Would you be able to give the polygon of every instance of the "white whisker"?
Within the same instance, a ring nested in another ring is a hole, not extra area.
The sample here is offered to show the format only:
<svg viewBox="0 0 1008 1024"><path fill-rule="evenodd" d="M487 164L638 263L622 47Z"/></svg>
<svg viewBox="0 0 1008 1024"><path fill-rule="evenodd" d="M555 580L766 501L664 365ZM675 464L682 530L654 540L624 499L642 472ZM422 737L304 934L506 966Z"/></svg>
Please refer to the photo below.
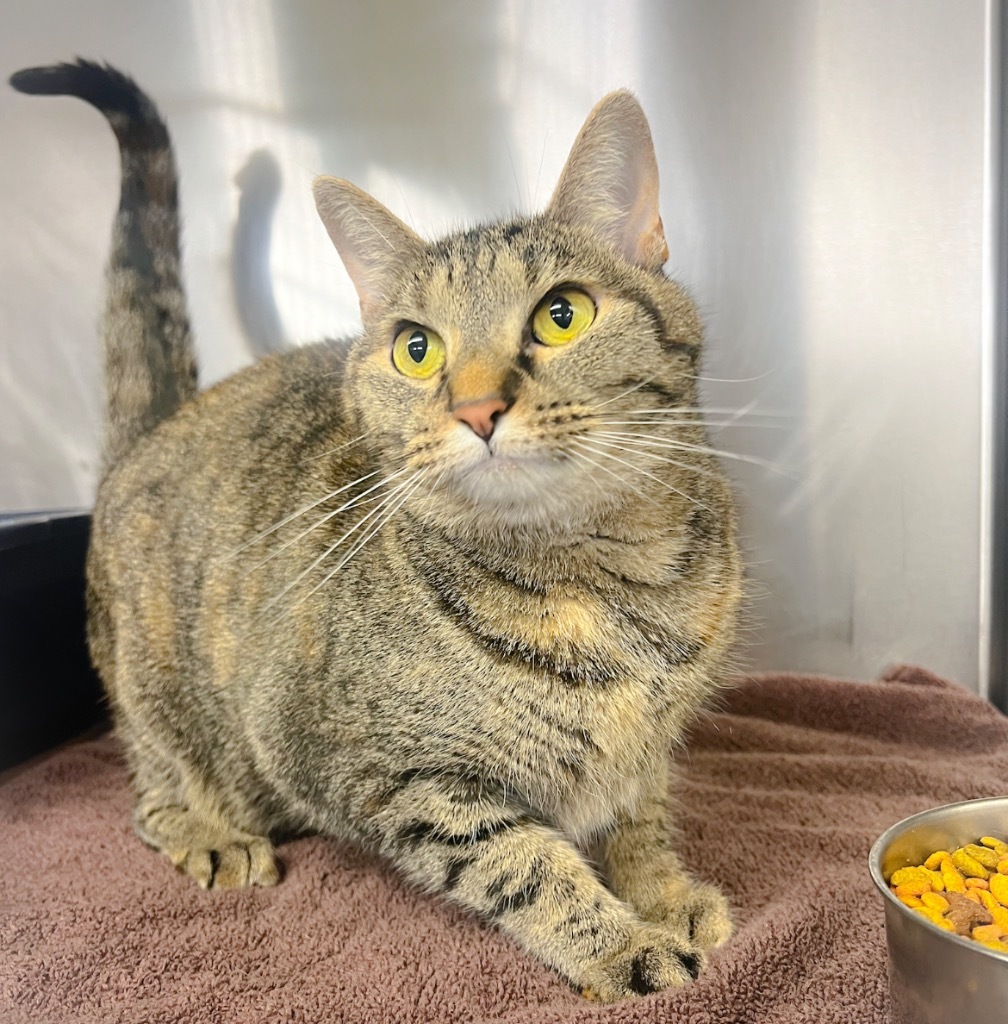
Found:
<svg viewBox="0 0 1008 1024"><path fill-rule="evenodd" d="M341 445L317 455L311 456L302 462L314 461L332 455L356 444L370 435L373 431L369 430L348 441Z"/></svg>
<svg viewBox="0 0 1008 1024"><path fill-rule="evenodd" d="M418 473L399 484L386 494L378 505L364 516L331 545L289 584L263 606L260 614L264 614L292 590L365 523L382 510L404 488L414 481Z"/></svg>
<svg viewBox="0 0 1008 1024"><path fill-rule="evenodd" d="M601 450L582 440L576 440L575 443L583 447L587 447L593 454L610 459L624 465L638 473L654 481L671 492L675 493L701 508L707 511L712 511L693 497L669 484L665 481L628 461Z"/></svg>
<svg viewBox="0 0 1008 1024"><path fill-rule="evenodd" d="M403 486L412 485L392 507L388 508L385 512L354 545L329 573L314 587L294 604L301 604L322 587L360 551L393 517L420 486L427 471L422 469Z"/></svg>
<svg viewBox="0 0 1008 1024"><path fill-rule="evenodd" d="M629 444L636 439L648 440L656 447L665 447L688 451L693 451L752 464L760 467L779 475L789 477L793 475L773 463L755 456L750 456L702 445L698 445L683 441L671 439L652 434L611 432L613 433L601 435L624 440Z"/></svg>
<svg viewBox="0 0 1008 1024"><path fill-rule="evenodd" d="M367 500L367 496L403 474L408 470L404 468L376 483L351 499L325 515L295 536L289 539L243 573L243 577L248 575L309 534L339 514L353 508Z"/></svg>
<svg viewBox="0 0 1008 1024"><path fill-rule="evenodd" d="M647 451L638 451L639 454L650 459L660 461L668 465L714 479L721 479L720 474L686 463ZM632 444L636 448L659 447L664 448L668 446L639 441L622 441L610 440L621 436L614 434L591 434L592 443L607 446L623 451L628 451L624 444Z"/></svg>
<svg viewBox="0 0 1008 1024"><path fill-rule="evenodd" d="M299 517L314 508L339 494L377 474L377 469L330 492L319 499L299 509L273 525L259 533L237 548L222 557L224 561L229 560L246 549Z"/></svg>
<svg viewBox="0 0 1008 1024"><path fill-rule="evenodd" d="M593 410L601 408L628 395L637 391L651 382L653 378L649 378L642 381L623 392L603 402L589 407Z"/></svg>

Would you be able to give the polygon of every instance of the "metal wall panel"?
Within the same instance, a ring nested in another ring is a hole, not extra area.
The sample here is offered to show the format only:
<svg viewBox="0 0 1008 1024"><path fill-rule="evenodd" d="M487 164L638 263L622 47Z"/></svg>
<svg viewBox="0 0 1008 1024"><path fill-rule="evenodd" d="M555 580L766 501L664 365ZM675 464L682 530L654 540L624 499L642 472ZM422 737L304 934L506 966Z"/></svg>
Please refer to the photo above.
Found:
<svg viewBox="0 0 1008 1024"><path fill-rule="evenodd" d="M313 210L307 184L319 171L352 178L425 234L545 203L581 120L604 91L627 84L639 94L651 120L662 176L662 210L672 254L668 268L695 294L709 326L705 387L728 464L738 482L752 579L746 659L754 667L813 669L867 678L892 661L914 660L978 689L990 567L983 559L986 412L985 251L988 224L991 12L981 0L588 0L561 2L443 0L437 3L234 0L175 2L8 0L0 10L0 57L4 71L79 54L107 59L132 73L156 97L174 132L183 179L188 280L205 381L216 379L278 344L354 330L355 298ZM118 174L113 140L95 112L72 100L33 100L0 90L5 156L0 166L3 340L0 344L0 510L89 504L93 492L101 398L94 327Z"/></svg>

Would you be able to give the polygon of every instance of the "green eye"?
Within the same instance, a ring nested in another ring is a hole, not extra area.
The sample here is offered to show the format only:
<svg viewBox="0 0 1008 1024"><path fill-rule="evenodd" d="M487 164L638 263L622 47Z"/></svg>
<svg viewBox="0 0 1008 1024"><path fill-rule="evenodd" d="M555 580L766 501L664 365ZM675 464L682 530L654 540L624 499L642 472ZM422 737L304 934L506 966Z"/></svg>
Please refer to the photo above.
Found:
<svg viewBox="0 0 1008 1024"><path fill-rule="evenodd" d="M445 346L439 335L430 329L417 326L409 326L399 331L394 341L392 351L392 360L397 369L406 376L416 379L427 379L439 370L445 361Z"/></svg>
<svg viewBox="0 0 1008 1024"><path fill-rule="evenodd" d="M545 345L552 346L564 345L574 340L586 331L594 321L596 313L595 305L590 297L580 290L569 288L548 295L535 310L532 320L532 330L536 340Z"/></svg>

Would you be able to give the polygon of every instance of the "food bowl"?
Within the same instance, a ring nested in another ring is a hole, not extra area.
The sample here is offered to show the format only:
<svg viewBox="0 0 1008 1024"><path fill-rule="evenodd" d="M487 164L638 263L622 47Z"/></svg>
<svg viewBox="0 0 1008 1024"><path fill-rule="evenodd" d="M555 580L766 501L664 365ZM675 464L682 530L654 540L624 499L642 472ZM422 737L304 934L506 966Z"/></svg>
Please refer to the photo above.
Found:
<svg viewBox="0 0 1008 1024"><path fill-rule="evenodd" d="M869 859L870 874L884 898L893 1024L954 1024L958 1021L974 1020L999 1021L1008 1017L1008 954L989 949L972 940L941 929L900 902L889 889L888 881L894 871L903 866L921 864L933 851L954 849L990 835L1008 839L1008 797L967 801L943 806L911 816L888 829L874 842Z"/></svg>

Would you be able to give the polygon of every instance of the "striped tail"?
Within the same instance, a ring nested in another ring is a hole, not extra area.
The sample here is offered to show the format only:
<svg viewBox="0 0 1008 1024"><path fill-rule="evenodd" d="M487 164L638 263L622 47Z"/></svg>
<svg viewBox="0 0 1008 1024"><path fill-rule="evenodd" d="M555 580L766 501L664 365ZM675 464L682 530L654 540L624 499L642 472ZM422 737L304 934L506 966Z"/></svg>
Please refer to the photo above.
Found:
<svg viewBox="0 0 1008 1024"><path fill-rule="evenodd" d="M104 470L111 468L136 441L196 394L196 364L182 282L177 178L168 130L155 106L130 78L110 67L81 60L77 62L22 70L12 76L9 83L20 92L38 95L69 95L85 100L105 115L119 142L122 169L120 203L115 220L106 277L107 291L102 327L107 405L104 446Z"/></svg>

